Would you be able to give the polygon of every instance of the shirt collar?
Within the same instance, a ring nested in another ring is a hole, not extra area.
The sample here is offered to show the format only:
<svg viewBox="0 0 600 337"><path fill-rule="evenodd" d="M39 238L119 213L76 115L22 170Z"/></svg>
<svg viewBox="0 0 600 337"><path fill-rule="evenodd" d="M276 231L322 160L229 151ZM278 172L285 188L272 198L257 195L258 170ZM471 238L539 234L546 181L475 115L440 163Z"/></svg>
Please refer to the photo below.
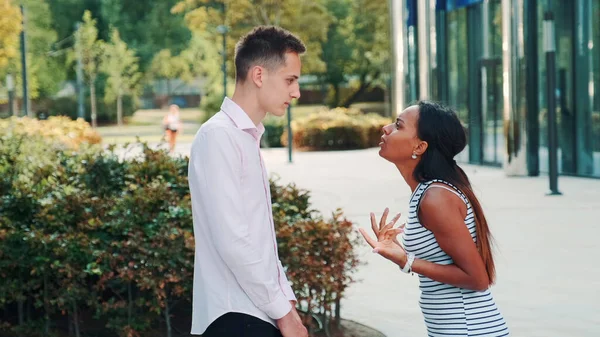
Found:
<svg viewBox="0 0 600 337"><path fill-rule="evenodd" d="M247 131L253 130L262 136L265 130L264 126L261 122L257 127L253 122L244 110L237 104L229 98L225 97L223 102L221 106L221 110L224 111L239 129Z"/></svg>

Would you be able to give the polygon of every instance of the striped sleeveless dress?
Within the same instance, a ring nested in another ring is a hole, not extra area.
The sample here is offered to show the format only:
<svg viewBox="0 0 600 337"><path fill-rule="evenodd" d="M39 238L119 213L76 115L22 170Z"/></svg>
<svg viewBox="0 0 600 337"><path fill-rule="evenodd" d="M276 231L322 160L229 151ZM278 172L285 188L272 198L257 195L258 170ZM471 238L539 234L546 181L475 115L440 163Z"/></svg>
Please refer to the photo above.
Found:
<svg viewBox="0 0 600 337"><path fill-rule="evenodd" d="M444 336L481 336L492 337L509 336L509 331L504 319L496 305L489 289L482 292L473 291L438 282L419 274L421 295L419 303L422 311L429 336L433 337ZM407 252L414 253L417 258L444 265L453 264L453 259L441 249L432 232L421 225L418 218L418 209L421 198L424 193L433 183L452 192L460 197L467 206L467 215L464 221L469 230L474 241L476 242L476 236L475 217L469 201L463 193L454 186L444 181L438 180L432 180L418 185L410 199L408 218L402 238L402 242Z"/></svg>

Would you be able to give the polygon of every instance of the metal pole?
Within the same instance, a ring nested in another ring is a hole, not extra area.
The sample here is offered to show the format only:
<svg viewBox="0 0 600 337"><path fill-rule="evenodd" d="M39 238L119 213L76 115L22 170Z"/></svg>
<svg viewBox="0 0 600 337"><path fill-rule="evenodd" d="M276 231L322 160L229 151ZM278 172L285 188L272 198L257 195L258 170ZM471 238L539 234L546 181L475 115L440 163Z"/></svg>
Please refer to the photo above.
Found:
<svg viewBox="0 0 600 337"><path fill-rule="evenodd" d="M76 32L75 33L76 42L77 66L76 70L77 80L78 107L78 118L85 119L84 100L83 70L82 57L80 42L80 29L81 23L77 22L75 25Z"/></svg>
<svg viewBox="0 0 600 337"><path fill-rule="evenodd" d="M8 74L6 77L6 85L8 92L8 96L9 112L11 116L17 116L18 112L14 109L14 80L12 74Z"/></svg>
<svg viewBox="0 0 600 337"><path fill-rule="evenodd" d="M223 97L225 98L227 95L227 65L226 63L227 59L226 40L226 36L228 29L226 25L227 20L226 19L226 6L224 1L221 8L223 17L223 24L217 27L218 31L223 34L222 43L222 54L223 58L222 62L223 62L222 66L223 74Z"/></svg>
<svg viewBox="0 0 600 337"><path fill-rule="evenodd" d="M20 6L22 17L22 30L20 35L21 49L22 76L23 90L23 114L26 116L33 117L30 115L29 106L28 80L27 74L26 45L26 36L25 32L26 28L26 21L25 10L23 5Z"/></svg>
<svg viewBox="0 0 600 337"><path fill-rule="evenodd" d="M556 103L556 56L554 22L553 13L548 3L546 3L546 8L544 14L543 30L544 34L544 50L546 54L547 87L548 123L548 140L549 162L549 180L550 190L549 195L562 195L558 190L558 172L557 143Z"/></svg>
<svg viewBox="0 0 600 337"><path fill-rule="evenodd" d="M404 109L406 102L406 85L405 81L406 69L405 59L406 51L406 41L405 28L406 24L405 15L405 1L390 0L390 10L393 53L393 59L392 66L393 70L392 79L392 117L398 115Z"/></svg>
<svg viewBox="0 0 600 337"><path fill-rule="evenodd" d="M227 95L227 58L226 43L226 39L227 29L228 28L224 27L223 32L223 37L222 41L223 47L223 63L222 68L223 66L223 83L224 97L228 96Z"/></svg>
<svg viewBox="0 0 600 337"><path fill-rule="evenodd" d="M419 0L417 3L417 18L418 52L419 62L418 66L419 84L419 99L431 99L431 87L430 83L431 79L431 50L430 13L430 0Z"/></svg>
<svg viewBox="0 0 600 337"><path fill-rule="evenodd" d="M292 163L292 158L293 138L291 124L292 117L291 112L291 104L289 104L287 110L287 123L288 143L288 159L289 163Z"/></svg>

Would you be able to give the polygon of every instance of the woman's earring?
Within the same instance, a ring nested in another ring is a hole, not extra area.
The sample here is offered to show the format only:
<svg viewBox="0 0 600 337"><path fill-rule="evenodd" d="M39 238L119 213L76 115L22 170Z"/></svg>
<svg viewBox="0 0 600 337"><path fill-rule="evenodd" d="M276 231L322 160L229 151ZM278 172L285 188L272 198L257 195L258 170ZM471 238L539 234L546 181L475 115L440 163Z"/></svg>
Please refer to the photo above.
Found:
<svg viewBox="0 0 600 337"><path fill-rule="evenodd" d="M412 155L412 159L417 159L417 157L416 153L413 153Z"/></svg>

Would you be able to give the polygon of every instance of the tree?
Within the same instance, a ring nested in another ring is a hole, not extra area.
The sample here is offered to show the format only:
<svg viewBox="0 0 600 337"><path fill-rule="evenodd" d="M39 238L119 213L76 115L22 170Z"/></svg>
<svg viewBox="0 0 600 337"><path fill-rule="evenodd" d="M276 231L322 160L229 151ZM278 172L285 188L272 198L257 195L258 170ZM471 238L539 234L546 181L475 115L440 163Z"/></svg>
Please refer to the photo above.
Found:
<svg viewBox="0 0 600 337"><path fill-rule="evenodd" d="M229 30L228 34L227 55L232 55L237 40L255 26L260 25L275 25L289 30L299 36L307 46L308 53L303 58L303 67L305 72L324 72L325 66L321 58L321 42L326 40L327 27L331 18L325 6L325 0L288 0L281 2L269 0L260 0L256 1L248 0L182 0L172 8L172 13L185 13L186 24L192 32L207 33L213 39L214 43L219 43L222 36L215 31L219 25L226 25ZM231 76L233 73L233 67L229 66ZM233 64L233 58L229 58L229 64Z"/></svg>
<svg viewBox="0 0 600 337"><path fill-rule="evenodd" d="M333 107L339 106L340 100L340 85L346 82L346 76L351 68L353 60L353 47L350 43L353 31L351 13L352 7L351 0L332 0L327 3L327 7L333 18L327 29L327 41L321 43L323 53L322 58L326 66L323 76L326 83L332 86L333 92L333 96L329 103Z"/></svg>
<svg viewBox="0 0 600 337"><path fill-rule="evenodd" d="M95 86L100 64L103 46L103 42L98 39L98 30L96 27L96 20L92 18L90 11L85 10L83 17L83 23L76 33L76 40L75 45L76 53L80 54L84 72L90 88L91 117L92 127L96 128L97 124L96 90Z"/></svg>
<svg viewBox="0 0 600 337"><path fill-rule="evenodd" d="M0 17L0 69L1 69L7 66L10 59L18 56L18 50L19 34L22 28L21 19L21 14L19 8L13 4L11 0L0 0L0 12L4 13Z"/></svg>
<svg viewBox="0 0 600 337"><path fill-rule="evenodd" d="M352 59L353 61L349 71L358 77L357 85L354 91L341 105L344 107L348 107L365 92L372 88L372 87L381 83L382 76L390 66L390 34L388 2L384 1L356 0L352 2L352 9L351 14L353 30L349 42L353 49Z"/></svg>
<svg viewBox="0 0 600 337"><path fill-rule="evenodd" d="M101 5L100 15L107 24L118 29L121 37L139 57L140 68L145 71L149 68L155 55L165 48L173 54L178 55L187 47L191 37L191 32L186 26L182 15L171 14L170 9L180 0L158 0L136 1L110 0L102 0Z"/></svg>
<svg viewBox="0 0 600 337"><path fill-rule="evenodd" d="M121 40L118 29L113 29L110 43L105 45L102 63L102 71L108 75L105 91L105 101L108 103L117 102L117 117L118 125L122 127L123 121L123 114L122 103L123 95L128 94L132 94L135 98L139 91L139 83L141 78L141 74L138 70L138 58L132 50L128 48L126 43Z"/></svg>
<svg viewBox="0 0 600 337"><path fill-rule="evenodd" d="M150 66L148 74L148 78L157 78L166 80L167 86L167 95L170 97L173 91L172 86L172 80L180 78L185 78L189 79L191 76L189 73L190 66L186 59L180 56L173 56L170 50L166 49L163 49L155 56Z"/></svg>
<svg viewBox="0 0 600 337"><path fill-rule="evenodd" d="M201 108L204 112L201 122L205 121L218 111L223 99L222 70L218 47L214 44L212 44L209 38L195 32L188 48L181 53L181 57L185 60L190 67L188 71L189 77L183 77L184 80L195 79L201 79L201 93L203 97L201 101ZM231 81L228 87L228 92L232 92L233 88Z"/></svg>
<svg viewBox="0 0 600 337"><path fill-rule="evenodd" d="M28 83L29 97L33 99L51 96L58 91L60 84L65 77L66 69L64 62L55 56L60 53L52 51L63 47L57 45L57 34L52 28L52 19L47 2L43 0L21 0L25 10L26 33L27 45ZM4 16L4 9L0 10L1 14L0 23L9 20L18 20L12 28L17 29L17 36L13 35L15 41L11 52L11 47L3 48L0 43L0 78L4 78L7 73L15 75L15 92L18 97L22 97L22 83L21 60L19 48L19 39L18 34L21 30L21 13L16 5L12 5L12 14ZM0 42L9 37L0 27ZM3 59L2 54L8 52L11 56ZM0 0L1 3L7 0Z"/></svg>

